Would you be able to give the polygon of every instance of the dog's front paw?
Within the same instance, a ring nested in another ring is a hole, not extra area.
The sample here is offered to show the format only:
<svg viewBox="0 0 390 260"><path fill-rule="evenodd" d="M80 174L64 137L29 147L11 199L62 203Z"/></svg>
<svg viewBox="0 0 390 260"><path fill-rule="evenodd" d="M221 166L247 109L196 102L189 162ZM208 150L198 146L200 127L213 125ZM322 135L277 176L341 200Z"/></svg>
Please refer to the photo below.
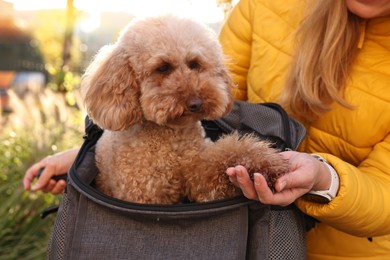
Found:
<svg viewBox="0 0 390 260"><path fill-rule="evenodd" d="M274 184L278 178L289 172L290 168L289 162L280 155L278 150L271 147L272 143L260 139L252 134L241 136L237 133L233 133L225 136L216 142L215 145L218 152L222 158L219 160L225 160L224 162L226 167L233 167L239 165L241 165L245 167L252 178L254 173L259 173L263 175L267 181L269 187L274 191Z"/></svg>

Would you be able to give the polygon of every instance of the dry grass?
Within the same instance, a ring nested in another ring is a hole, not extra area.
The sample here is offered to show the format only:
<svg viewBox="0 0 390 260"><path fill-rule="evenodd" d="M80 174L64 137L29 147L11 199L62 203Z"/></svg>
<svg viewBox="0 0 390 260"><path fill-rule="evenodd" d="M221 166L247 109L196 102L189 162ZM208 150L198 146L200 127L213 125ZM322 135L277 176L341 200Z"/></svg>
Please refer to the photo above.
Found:
<svg viewBox="0 0 390 260"><path fill-rule="evenodd" d="M21 99L14 93L10 92L10 105L13 112L1 118L0 141L0 202L0 249L0 259L43 259L55 216L51 216L47 219L41 220L39 215L42 210L53 204L58 204L61 197L48 194L27 192L22 189L21 181L26 169L34 162L47 155L81 144L84 125L82 111L67 105L63 96L48 90L38 94L30 94Z"/></svg>

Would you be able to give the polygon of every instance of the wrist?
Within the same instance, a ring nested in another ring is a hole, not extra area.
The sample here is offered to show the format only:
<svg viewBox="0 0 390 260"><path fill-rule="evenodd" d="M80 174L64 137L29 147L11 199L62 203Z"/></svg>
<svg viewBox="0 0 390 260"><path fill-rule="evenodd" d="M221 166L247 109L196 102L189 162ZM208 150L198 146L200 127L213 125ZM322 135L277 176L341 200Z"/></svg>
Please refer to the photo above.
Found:
<svg viewBox="0 0 390 260"><path fill-rule="evenodd" d="M327 199L328 202L332 200L336 197L339 187L339 177L336 171L325 159L318 155L313 155L313 158L314 157L325 165L328 170L329 175L327 177L329 181L329 177L330 179L330 184L327 182L329 185L325 185L329 187L328 188L322 189L318 189L309 191L308 194L309 194L322 197L326 199Z"/></svg>
<svg viewBox="0 0 390 260"><path fill-rule="evenodd" d="M315 181L311 190L317 190L315 191L322 190L327 190L329 189L331 185L332 179L331 173L329 168L325 161L321 158L316 156L311 156L314 157L316 159L318 166L319 164L316 182Z"/></svg>

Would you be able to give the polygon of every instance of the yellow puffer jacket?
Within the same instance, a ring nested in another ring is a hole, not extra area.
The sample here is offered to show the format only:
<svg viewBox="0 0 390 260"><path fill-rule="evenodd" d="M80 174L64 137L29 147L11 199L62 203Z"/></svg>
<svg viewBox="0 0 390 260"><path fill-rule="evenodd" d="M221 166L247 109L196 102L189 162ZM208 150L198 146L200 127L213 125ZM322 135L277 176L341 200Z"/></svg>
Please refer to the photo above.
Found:
<svg viewBox="0 0 390 260"><path fill-rule="evenodd" d="M346 92L346 99L355 109L347 109L335 104L332 110L308 127L308 135L300 150L310 153L319 153L333 165L340 177L340 187L337 197L328 204L317 204L301 199L297 201L298 208L321 221L308 234L308 259L390 259L390 75L390 17L373 19L362 23L362 31L358 57L354 65ZM292 56L294 33L302 16L305 0L242 0L235 7L221 32L220 39L226 54L231 57L230 63L234 79L238 85L239 91L235 93L236 98L253 102L269 102L276 101L282 89Z"/></svg>

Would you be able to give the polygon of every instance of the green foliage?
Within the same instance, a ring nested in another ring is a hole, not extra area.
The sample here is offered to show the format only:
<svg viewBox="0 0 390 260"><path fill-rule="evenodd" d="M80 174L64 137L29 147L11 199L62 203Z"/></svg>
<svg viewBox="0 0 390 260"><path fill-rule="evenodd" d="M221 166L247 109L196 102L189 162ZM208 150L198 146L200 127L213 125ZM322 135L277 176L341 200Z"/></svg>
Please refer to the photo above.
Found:
<svg viewBox="0 0 390 260"><path fill-rule="evenodd" d="M46 62L57 69L61 67L63 62L62 58L64 41L64 35L66 28L66 10L50 10L50 12L43 10L37 12L35 17L30 25L35 39L37 39L39 47L43 55ZM72 61L72 68L78 66L82 58L82 43L77 37L73 41L73 47L71 51ZM77 12L75 19L82 15L78 12Z"/></svg>
<svg viewBox="0 0 390 260"><path fill-rule="evenodd" d="M53 223L53 218L43 220L38 217L41 211L50 204L58 203L59 198L52 196L24 192L21 182L23 174L27 167L27 163L34 159L37 150L28 136L28 131L24 132L18 131L20 135L14 132L9 132L7 136L1 136L2 142L0 146L0 166L1 170L0 179L0 199L2 202L0 206L0 256L9 259L37 259L42 257L46 248L47 238Z"/></svg>
<svg viewBox="0 0 390 260"><path fill-rule="evenodd" d="M49 74L50 74L52 78L51 82L48 83L48 87L57 92L65 92L66 94L65 93L66 100L69 105L74 106L76 103L76 98L74 94L74 92L80 84L80 82L81 78L79 73L75 72L67 71L63 69L52 67L54 66L47 65Z"/></svg>
<svg viewBox="0 0 390 260"><path fill-rule="evenodd" d="M44 219L40 219L40 213L46 208L61 201L61 195L56 196L39 192L25 192L21 183L25 172L30 165L46 156L58 151L70 148L81 143L82 130L83 126L81 112L65 105L64 98L48 90L39 96L26 97L23 101L11 94L11 104L14 112L8 116L4 122L5 126L0 132L0 255L0 259L44 259L48 241L53 224L55 215L51 215Z"/></svg>
<svg viewBox="0 0 390 260"><path fill-rule="evenodd" d="M69 93L75 90L79 86L80 80L80 75L84 68L79 67L84 56L83 45L78 37L74 37L71 42L70 54L71 59L66 65L63 60L64 50L64 36L66 29L66 10L51 10L50 12L42 10L37 12L37 15L30 26L39 48L42 53L46 63L46 68L49 74L49 82L48 87L55 91L64 93ZM74 96L67 94L69 97L68 101L71 106L74 101ZM73 19L78 19L81 14L80 12L75 12Z"/></svg>

